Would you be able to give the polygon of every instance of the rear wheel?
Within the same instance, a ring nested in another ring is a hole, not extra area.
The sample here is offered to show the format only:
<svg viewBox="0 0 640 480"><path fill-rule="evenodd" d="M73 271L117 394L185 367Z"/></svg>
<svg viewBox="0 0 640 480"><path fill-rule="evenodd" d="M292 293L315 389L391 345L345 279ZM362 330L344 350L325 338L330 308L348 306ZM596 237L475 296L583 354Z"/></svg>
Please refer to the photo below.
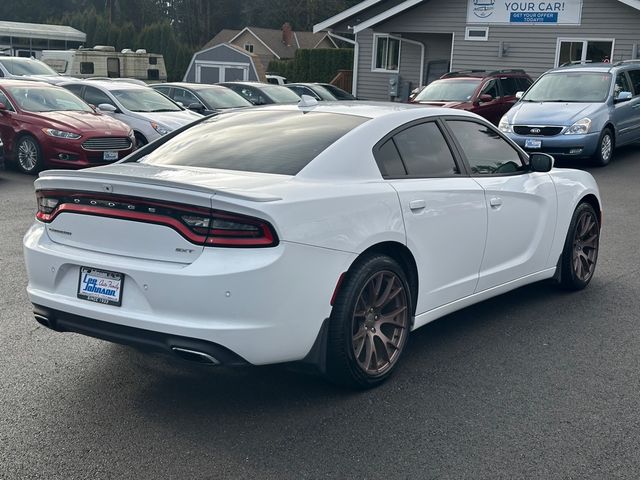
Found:
<svg viewBox="0 0 640 480"><path fill-rule="evenodd" d="M30 135L23 135L17 142L15 148L15 158L17 167L24 173L35 175L42 169L42 156L41 149L36 139Z"/></svg>
<svg viewBox="0 0 640 480"><path fill-rule="evenodd" d="M378 385L388 378L394 370L406 346L411 324L411 295L405 273L398 263L388 256L376 254L360 259L348 273L336 299L330 320L328 344L327 371L329 378L336 383L356 388L368 388Z"/></svg>
<svg viewBox="0 0 640 480"><path fill-rule="evenodd" d="M598 256L600 228L598 217L593 207L587 203L581 203L576 209L573 215L567 235L561 261L560 285L568 290L577 290L585 288L591 280L595 271Z"/></svg>
<svg viewBox="0 0 640 480"><path fill-rule="evenodd" d="M593 157L593 161L595 165L600 166L605 166L609 164L613 156L614 149L615 145L613 134L609 128L605 128L601 134L600 138L596 152Z"/></svg>

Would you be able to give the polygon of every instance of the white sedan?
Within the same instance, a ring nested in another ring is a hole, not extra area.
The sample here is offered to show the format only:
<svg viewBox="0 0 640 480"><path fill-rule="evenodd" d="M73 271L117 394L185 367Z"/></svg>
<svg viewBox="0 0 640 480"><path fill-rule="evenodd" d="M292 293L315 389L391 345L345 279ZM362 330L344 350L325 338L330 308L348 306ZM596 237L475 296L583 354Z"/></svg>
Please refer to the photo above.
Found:
<svg viewBox="0 0 640 480"><path fill-rule="evenodd" d="M482 118L464 111L403 105L347 102L311 105L282 105L224 113L167 136L117 164L80 171L45 171L35 183L39 208L35 222L24 238L29 294L38 321L54 330L76 332L112 341L170 352L191 360L214 364L266 364L297 361L312 364L338 383L364 388L379 384L392 373L402 355L411 331L451 312L530 283L552 278L568 289L583 289L593 277L597 259L602 207L596 182L586 171L552 169L552 158L544 154L528 155Z"/></svg>

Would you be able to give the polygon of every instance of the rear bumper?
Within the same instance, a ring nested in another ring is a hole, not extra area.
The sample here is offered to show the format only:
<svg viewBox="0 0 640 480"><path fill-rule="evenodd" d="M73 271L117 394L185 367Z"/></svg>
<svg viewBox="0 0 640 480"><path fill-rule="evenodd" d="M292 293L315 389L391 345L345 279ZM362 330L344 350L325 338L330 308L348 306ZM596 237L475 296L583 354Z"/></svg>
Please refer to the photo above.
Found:
<svg viewBox="0 0 640 480"><path fill-rule="evenodd" d="M34 304L34 315L39 323L57 332L73 332L116 343L169 354L175 354L176 349L187 351L204 353L214 360L213 364L231 366L247 364L246 360L224 347L215 343L198 339L147 330L100 321L40 306Z"/></svg>
<svg viewBox="0 0 640 480"><path fill-rule="evenodd" d="M36 222L24 237L24 254L29 283L27 289L32 304L53 312L60 329L93 335L81 328L84 319L161 334L169 338L180 337L212 343L225 348L252 364L257 365L301 360L310 352L323 322L331 313L330 300L338 279L355 258L355 254L285 242L276 247L259 249L205 248L202 254L190 264L149 260L91 251L53 242L40 222ZM87 266L121 273L125 276L121 307L90 302L77 297L80 266ZM153 241L149 238L140 238L141 243ZM115 341L106 335L98 337Z"/></svg>

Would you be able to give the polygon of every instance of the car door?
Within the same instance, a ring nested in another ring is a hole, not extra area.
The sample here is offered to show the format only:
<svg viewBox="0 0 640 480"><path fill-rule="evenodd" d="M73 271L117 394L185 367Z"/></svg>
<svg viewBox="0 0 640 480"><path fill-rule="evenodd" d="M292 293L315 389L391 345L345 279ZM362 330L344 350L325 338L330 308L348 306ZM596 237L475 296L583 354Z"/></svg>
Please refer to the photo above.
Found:
<svg viewBox="0 0 640 480"><path fill-rule="evenodd" d="M640 110L636 107L640 107L640 97L632 98L629 100L618 100L620 93L625 92L634 93L632 88L630 79L624 71L618 73L615 78L613 101L613 105L612 120L616 129L616 145L623 145L635 141L640 130L639 114Z"/></svg>
<svg viewBox="0 0 640 480"><path fill-rule="evenodd" d="M505 76L499 78L500 87L502 94L500 109L500 118L517 102L516 94L517 92L522 90L518 77L513 77Z"/></svg>
<svg viewBox="0 0 640 480"><path fill-rule="evenodd" d="M640 140L640 68L635 68L627 71L629 85L622 88L628 88L633 96L630 101L616 103L615 108L621 110L624 114L625 124L628 142L634 142ZM620 92L616 92L615 95Z"/></svg>
<svg viewBox="0 0 640 480"><path fill-rule="evenodd" d="M18 115L13 106L6 95L0 89L0 103L3 103L6 107L4 111L0 112L0 144L0 155L2 151L4 145L5 151L11 150L15 137L16 132L18 128Z"/></svg>
<svg viewBox="0 0 640 480"><path fill-rule="evenodd" d="M418 268L419 288L416 313L420 314L472 294L476 287L482 255L484 250L487 225L486 206L483 189L465 173L454 156L439 121L432 120L408 125L384 138L373 151L383 175L398 194L405 226L408 247L414 254Z"/></svg>
<svg viewBox="0 0 640 480"><path fill-rule="evenodd" d="M473 179L484 189L488 226L486 246L480 270L477 292L489 289L555 266L557 259L549 259L549 252L554 238L557 212L557 198L554 184L549 173L531 172L525 156L494 128L473 119L456 119L448 118L446 123Z"/></svg>
<svg viewBox="0 0 640 480"><path fill-rule="evenodd" d="M474 101L474 105L473 112L485 118L494 124L497 125L502 116L501 111L502 98L497 79L488 79L479 90L478 96ZM490 101L484 102L480 100L482 95L490 95L493 99Z"/></svg>

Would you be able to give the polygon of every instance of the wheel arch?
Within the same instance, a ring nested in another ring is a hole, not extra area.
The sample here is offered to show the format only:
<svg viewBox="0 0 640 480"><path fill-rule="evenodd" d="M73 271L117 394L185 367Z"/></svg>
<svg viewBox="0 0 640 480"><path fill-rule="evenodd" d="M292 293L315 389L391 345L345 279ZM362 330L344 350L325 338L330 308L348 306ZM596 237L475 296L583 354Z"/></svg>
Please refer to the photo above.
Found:
<svg viewBox="0 0 640 480"><path fill-rule="evenodd" d="M602 212L600 203L597 197L593 193L589 193L581 198L577 204L576 207L582 203L587 203L591 205L594 209L598 218L598 222L602 225Z"/></svg>
<svg viewBox="0 0 640 480"><path fill-rule="evenodd" d="M397 241L385 241L373 245L364 250L352 263L349 269L350 271L354 263L364 256L377 253L386 255L395 260L401 266L407 277L412 299L412 318L415 313L417 304L418 290L418 271L416 262L413 254L407 246Z"/></svg>

